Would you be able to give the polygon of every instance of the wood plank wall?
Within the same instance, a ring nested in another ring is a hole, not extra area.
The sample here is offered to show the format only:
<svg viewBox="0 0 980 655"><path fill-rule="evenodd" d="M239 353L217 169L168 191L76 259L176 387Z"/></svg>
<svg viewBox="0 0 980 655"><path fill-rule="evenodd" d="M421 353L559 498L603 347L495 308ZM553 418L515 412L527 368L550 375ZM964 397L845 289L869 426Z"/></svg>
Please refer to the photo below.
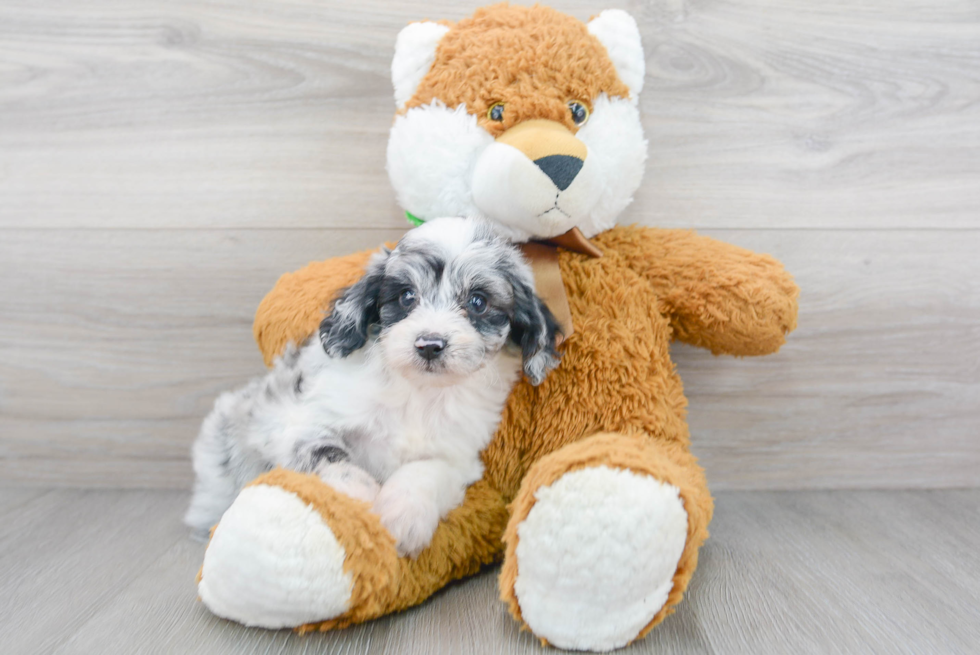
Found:
<svg viewBox="0 0 980 655"><path fill-rule="evenodd" d="M412 19L464 17L479 3L277 0L225 3L215 1L9 0L0 5L0 483L185 488L191 481L188 448L216 394L263 370L249 331L254 307L280 274L315 260L374 245L406 229L384 172L385 142L393 111L388 69L397 30ZM645 43L648 73L641 106L651 150L644 184L623 221L692 229L782 258L802 286L800 328L777 356L753 360L724 359L679 345L674 352L688 389L694 442L715 488L935 487L980 485L980 6L969 0L850 1L674 0L628 4L576 0L551 4L583 19L609 6L623 6L638 19Z"/></svg>

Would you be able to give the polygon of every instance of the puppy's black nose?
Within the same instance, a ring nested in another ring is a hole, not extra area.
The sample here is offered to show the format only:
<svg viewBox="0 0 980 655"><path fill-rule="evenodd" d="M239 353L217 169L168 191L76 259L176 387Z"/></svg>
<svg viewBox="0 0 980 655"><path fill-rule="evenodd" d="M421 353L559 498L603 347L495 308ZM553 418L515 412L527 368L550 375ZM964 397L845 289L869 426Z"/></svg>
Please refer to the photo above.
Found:
<svg viewBox="0 0 980 655"><path fill-rule="evenodd" d="M560 191L564 191L569 187L584 165L584 161L578 157L567 155L550 155L534 160L534 162L553 182Z"/></svg>
<svg viewBox="0 0 980 655"><path fill-rule="evenodd" d="M446 347L446 343L444 339L438 336L432 335L424 335L417 338L415 342L415 347L420 357L428 361L434 360L439 357Z"/></svg>

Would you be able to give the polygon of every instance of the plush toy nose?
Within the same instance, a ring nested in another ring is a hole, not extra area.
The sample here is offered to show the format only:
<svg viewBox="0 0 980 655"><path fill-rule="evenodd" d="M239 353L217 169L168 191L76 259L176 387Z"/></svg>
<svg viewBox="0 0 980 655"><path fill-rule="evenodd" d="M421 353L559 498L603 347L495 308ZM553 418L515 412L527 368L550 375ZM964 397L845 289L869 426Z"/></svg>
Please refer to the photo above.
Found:
<svg viewBox="0 0 980 655"><path fill-rule="evenodd" d="M584 165L584 161L576 157L568 155L549 155L533 161L548 176L560 191L564 191L569 187Z"/></svg>
<svg viewBox="0 0 980 655"><path fill-rule="evenodd" d="M588 148L570 130L560 123L542 119L534 119L519 123L499 136L495 141L515 148L524 154L542 170L561 192L566 190L572 183L583 167L588 154Z"/></svg>
<svg viewBox="0 0 980 655"><path fill-rule="evenodd" d="M423 335L418 337L414 344L417 352L421 358L427 361L431 361L439 357L446 347L446 341L441 337L434 335Z"/></svg>

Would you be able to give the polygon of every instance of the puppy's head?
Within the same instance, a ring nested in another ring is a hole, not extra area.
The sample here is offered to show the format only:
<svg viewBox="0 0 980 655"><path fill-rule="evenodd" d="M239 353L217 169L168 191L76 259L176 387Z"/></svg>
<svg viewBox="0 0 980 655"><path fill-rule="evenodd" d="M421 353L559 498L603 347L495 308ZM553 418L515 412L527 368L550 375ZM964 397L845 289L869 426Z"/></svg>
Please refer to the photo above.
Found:
<svg viewBox="0 0 980 655"><path fill-rule="evenodd" d="M448 385L477 371L510 342L520 347L525 375L535 385L560 361L554 346L559 329L553 315L534 293L532 273L517 250L497 235L484 222L457 218L445 218L430 221L406 234L393 251L381 251L371 261L363 278L344 292L320 327L320 340L329 356L344 357L365 344L372 325L381 326L378 341L387 365L410 377L439 377Z"/></svg>

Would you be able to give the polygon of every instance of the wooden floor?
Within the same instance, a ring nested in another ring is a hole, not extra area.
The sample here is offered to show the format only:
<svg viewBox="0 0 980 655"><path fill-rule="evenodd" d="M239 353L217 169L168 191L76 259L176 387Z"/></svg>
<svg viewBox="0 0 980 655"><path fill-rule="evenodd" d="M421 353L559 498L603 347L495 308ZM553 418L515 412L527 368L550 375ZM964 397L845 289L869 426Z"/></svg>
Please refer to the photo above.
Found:
<svg viewBox="0 0 980 655"><path fill-rule="evenodd" d="M980 490L931 491L729 492L719 494L712 533L684 604L648 637L623 653L705 653L757 655L795 653L980 653ZM193 581L204 546L190 540L178 519L189 497L183 492L0 488L0 651L7 655L61 653L283 654L288 653L426 655L478 655L543 652L535 639L520 631L497 599L495 569L446 589L418 608L344 631L306 636L247 628L215 618L196 599Z"/></svg>

